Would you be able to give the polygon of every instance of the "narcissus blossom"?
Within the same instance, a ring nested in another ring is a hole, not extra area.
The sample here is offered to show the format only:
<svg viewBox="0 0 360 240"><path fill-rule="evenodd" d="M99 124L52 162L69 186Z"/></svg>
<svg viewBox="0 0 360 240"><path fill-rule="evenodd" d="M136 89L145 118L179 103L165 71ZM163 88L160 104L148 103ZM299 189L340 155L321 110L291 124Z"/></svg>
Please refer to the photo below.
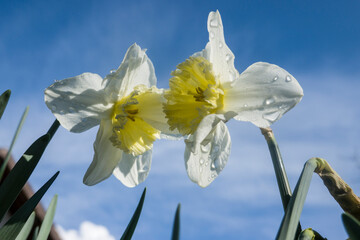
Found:
<svg viewBox="0 0 360 240"><path fill-rule="evenodd" d="M169 133L168 127L165 116L162 110L163 90L155 88L156 80L154 68L152 63L145 53L138 45L134 44L128 50L119 68L113 71L103 79L98 74L86 73L56 82L45 90L45 100L46 104L64 128L72 132L80 133L100 124L94 145L94 155L93 160L84 177L84 183L88 185L94 185L107 178L113 173L123 184L129 187L133 187L145 180L149 172L151 163L151 157L153 142L160 137L162 132Z"/></svg>
<svg viewBox="0 0 360 240"><path fill-rule="evenodd" d="M224 167L230 154L231 140L225 122L232 118L242 121L249 121L259 127L267 127L280 118L300 101L303 95L303 90L294 77L285 70L275 65L263 62L258 62L251 65L240 75L234 66L234 55L225 43L222 22L219 11L209 13L207 25L209 34L209 41L204 50L196 53L184 62L178 65L176 70L172 72L173 76L170 80L170 89L164 93L167 103L163 106L171 129L176 129L183 135L190 135L186 140L185 163L188 175L192 181L203 187L208 186L218 175Z"/></svg>

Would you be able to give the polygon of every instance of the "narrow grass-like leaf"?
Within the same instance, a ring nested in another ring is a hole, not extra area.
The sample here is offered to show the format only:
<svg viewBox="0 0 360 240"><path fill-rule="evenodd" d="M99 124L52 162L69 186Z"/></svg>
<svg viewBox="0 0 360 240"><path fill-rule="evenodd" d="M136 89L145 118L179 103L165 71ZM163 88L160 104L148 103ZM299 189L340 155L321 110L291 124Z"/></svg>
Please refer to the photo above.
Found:
<svg viewBox="0 0 360 240"><path fill-rule="evenodd" d="M59 126L59 123L56 119L50 128L48 133L37 139L26 151L10 172L3 182L0 187L0 221L15 200L18 195L30 176L39 161L49 142Z"/></svg>
<svg viewBox="0 0 360 240"><path fill-rule="evenodd" d="M56 208L58 195L55 195L52 200L45 215L44 219L40 228L39 234L38 235L37 240L47 240L52 226Z"/></svg>
<svg viewBox="0 0 360 240"><path fill-rule="evenodd" d="M20 159L1 185L0 188L0 219L2 219L5 214L15 200L18 195L30 176L36 166L50 139L48 134L45 134L34 142L27 150Z"/></svg>
<svg viewBox="0 0 360 240"><path fill-rule="evenodd" d="M301 174L295 189L293 196L292 196L288 205L277 235L276 239L282 239L290 240L295 239L295 234L298 227L300 217L303 207L308 191L314 170L316 169L317 165L316 159L313 158L307 161Z"/></svg>
<svg viewBox="0 0 360 240"><path fill-rule="evenodd" d="M28 113L29 107L25 107L27 108L25 109L18 125L16 131L9 148L6 155L3 163L0 169L0 179L2 179L4 173L7 165L10 158L11 154L14 144L17 139L21 129L23 125Z"/></svg>
<svg viewBox="0 0 360 240"><path fill-rule="evenodd" d="M33 235L32 240L36 240L39 232L39 227L37 226L34 231Z"/></svg>
<svg viewBox="0 0 360 240"><path fill-rule="evenodd" d="M0 228L0 239L12 240L16 237L25 223L26 220L39 202L43 196L52 184L58 175L59 173L58 171L24 204L21 208L16 211L14 215L10 218L2 228Z"/></svg>
<svg viewBox="0 0 360 240"><path fill-rule="evenodd" d="M139 218L142 210L143 205L146 192L146 188L145 188L140 199L137 207L128 225L121 238L121 240L129 240L131 239L134 232Z"/></svg>
<svg viewBox="0 0 360 240"><path fill-rule="evenodd" d="M11 89L7 90L3 93L2 94L0 97L0 120L4 112L8 102L11 94L11 90L9 90Z"/></svg>
<svg viewBox="0 0 360 240"><path fill-rule="evenodd" d="M359 221L354 217L348 213L344 213L343 212L342 217L343 224L351 240L360 240L360 221Z"/></svg>
<svg viewBox="0 0 360 240"><path fill-rule="evenodd" d="M172 233L172 240L179 240L180 230L180 210L181 206L179 203L176 210L176 212L174 220L173 228Z"/></svg>
<svg viewBox="0 0 360 240"><path fill-rule="evenodd" d="M30 233L34 223L35 219L35 212L32 212L32 213L28 219L25 223L19 234L17 236L15 240L26 240L28 237Z"/></svg>

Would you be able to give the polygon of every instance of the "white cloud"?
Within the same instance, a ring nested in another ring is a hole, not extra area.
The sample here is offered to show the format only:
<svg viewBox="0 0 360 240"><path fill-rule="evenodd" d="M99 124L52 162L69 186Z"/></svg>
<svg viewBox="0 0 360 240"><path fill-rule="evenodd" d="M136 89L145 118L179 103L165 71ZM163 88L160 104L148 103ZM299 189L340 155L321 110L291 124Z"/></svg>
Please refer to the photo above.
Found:
<svg viewBox="0 0 360 240"><path fill-rule="evenodd" d="M63 240L100 240L98 239L105 240L115 240L115 238L110 234L108 229L106 227L99 225L97 225L91 222L87 221L81 223L80 228L79 230L69 229L71 230L66 230L62 227L59 225L55 226L60 236Z"/></svg>

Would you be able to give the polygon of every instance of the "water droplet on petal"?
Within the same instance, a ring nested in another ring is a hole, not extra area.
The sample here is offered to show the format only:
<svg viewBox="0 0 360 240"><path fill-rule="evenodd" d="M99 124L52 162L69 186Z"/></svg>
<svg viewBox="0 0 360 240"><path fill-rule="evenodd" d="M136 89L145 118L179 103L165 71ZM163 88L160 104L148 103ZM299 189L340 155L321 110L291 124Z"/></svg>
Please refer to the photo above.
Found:
<svg viewBox="0 0 360 240"><path fill-rule="evenodd" d="M208 181L211 182L211 178L209 176Z"/></svg>
<svg viewBox="0 0 360 240"><path fill-rule="evenodd" d="M214 178L215 178L215 174L212 174L211 177Z"/></svg>
<svg viewBox="0 0 360 240"><path fill-rule="evenodd" d="M208 166L209 165L209 161L206 161L205 164L205 166Z"/></svg>
<svg viewBox="0 0 360 240"><path fill-rule="evenodd" d="M213 39L215 35L211 30L210 34L210 38Z"/></svg>
<svg viewBox="0 0 360 240"><path fill-rule="evenodd" d="M209 151L211 146L210 144L204 145L201 144L200 147L203 153L204 152L205 153Z"/></svg>
<svg viewBox="0 0 360 240"><path fill-rule="evenodd" d="M74 113L75 111L76 110L72 107L69 108L69 113Z"/></svg>
<svg viewBox="0 0 360 240"><path fill-rule="evenodd" d="M202 158L200 158L200 161L199 161L201 165L204 164L204 159Z"/></svg>
<svg viewBox="0 0 360 240"><path fill-rule="evenodd" d="M112 74L116 72L116 69L112 69L111 71L110 69L110 74Z"/></svg>
<svg viewBox="0 0 360 240"><path fill-rule="evenodd" d="M272 79L272 83L273 82L277 81L279 77L277 76L276 76Z"/></svg>
<svg viewBox="0 0 360 240"><path fill-rule="evenodd" d="M182 70L178 69L176 69L175 72L175 74L181 74L182 72Z"/></svg>
<svg viewBox="0 0 360 240"><path fill-rule="evenodd" d="M233 57L229 54L226 54L225 59L228 63L232 58Z"/></svg>
<svg viewBox="0 0 360 240"><path fill-rule="evenodd" d="M230 82L234 82L236 78L236 75L234 71L230 70L229 69L230 79L229 77Z"/></svg>
<svg viewBox="0 0 360 240"><path fill-rule="evenodd" d="M219 48L222 48L223 47L223 43L221 42L219 42Z"/></svg>
<svg viewBox="0 0 360 240"><path fill-rule="evenodd" d="M210 26L213 27L218 27L219 25L217 19L214 19L210 21Z"/></svg>
<svg viewBox="0 0 360 240"><path fill-rule="evenodd" d="M56 111L57 109L55 105L51 106L52 111Z"/></svg>
<svg viewBox="0 0 360 240"><path fill-rule="evenodd" d="M263 118L266 120L271 122L271 123L276 121L280 116L280 112L278 111L274 111L276 112L272 112L263 114Z"/></svg>
<svg viewBox="0 0 360 240"><path fill-rule="evenodd" d="M271 97L271 98L266 99L264 103L266 104L264 105L269 105L275 102L275 99Z"/></svg>
<svg viewBox="0 0 360 240"><path fill-rule="evenodd" d="M288 74L285 79L286 82L291 82L292 80L292 79Z"/></svg>
<svg viewBox="0 0 360 240"><path fill-rule="evenodd" d="M246 108L249 106L246 104L242 105Z"/></svg>
<svg viewBox="0 0 360 240"><path fill-rule="evenodd" d="M199 169L200 173L204 172L203 171L203 168L201 166Z"/></svg>
<svg viewBox="0 0 360 240"><path fill-rule="evenodd" d="M215 163L213 161L211 164L211 169L215 169Z"/></svg>

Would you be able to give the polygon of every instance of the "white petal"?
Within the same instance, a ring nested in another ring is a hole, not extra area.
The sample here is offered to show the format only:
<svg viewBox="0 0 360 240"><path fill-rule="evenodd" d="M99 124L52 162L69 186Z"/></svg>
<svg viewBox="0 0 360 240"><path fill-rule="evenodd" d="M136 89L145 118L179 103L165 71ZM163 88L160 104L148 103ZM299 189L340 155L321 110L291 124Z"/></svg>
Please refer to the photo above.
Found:
<svg viewBox="0 0 360 240"><path fill-rule="evenodd" d="M209 185L220 173L225 166L230 155L231 143L230 135L228 129L223 121L219 121L207 137L200 143L196 143L194 140L194 136L190 136L189 140L186 140L185 159L185 164L188 175L191 180L196 183L201 187L205 187ZM191 149L195 148L195 154Z"/></svg>
<svg viewBox="0 0 360 240"><path fill-rule="evenodd" d="M150 170L151 166L152 151L150 150L143 154L135 157L134 155L124 153L122 158L116 167L113 172L114 176L120 180L125 186L130 187L134 187L144 181L148 175Z"/></svg>
<svg viewBox="0 0 360 240"><path fill-rule="evenodd" d="M222 85L225 88L237 79L239 75L238 71L234 68L234 62L235 56L226 44L225 42L222 22L220 14L217 10L216 12L210 12L208 18L207 26L209 34L209 41L205 49L201 52L193 54L196 56L202 56L208 60L213 64L213 68L215 75L219 77Z"/></svg>
<svg viewBox="0 0 360 240"><path fill-rule="evenodd" d="M112 173L114 169L125 154L119 149L114 147L109 139L112 134L112 128L111 121L107 120L102 120L100 126L96 139L94 143L94 157L92 162L85 175L83 180L84 184L89 185L94 185L104 180L109 177Z"/></svg>
<svg viewBox="0 0 360 240"><path fill-rule="evenodd" d="M142 50L137 44L133 44L133 45L129 47L123 61L119 67L115 72L111 73L105 77L106 82L106 92L110 102L115 102L124 97L128 95L133 91L134 87L140 84L150 87L156 84L156 80L155 71L153 65L151 61L147 56L145 52L147 50Z"/></svg>
<svg viewBox="0 0 360 240"><path fill-rule="evenodd" d="M249 121L259 127L267 127L280 118L300 101L303 95L303 90L295 78L285 70L275 65L263 62L259 62L253 64L245 70L234 84L232 88L225 89L224 102L224 111L233 111L239 114L235 118L236 120Z"/></svg>
<svg viewBox="0 0 360 240"><path fill-rule="evenodd" d="M83 73L83 74L56 82L45 90L45 103L59 121L63 127L72 132L82 132L91 128L99 124L101 119L107 116L112 105L107 102L104 98L104 92L102 84L102 79L99 75L91 73Z"/></svg>

